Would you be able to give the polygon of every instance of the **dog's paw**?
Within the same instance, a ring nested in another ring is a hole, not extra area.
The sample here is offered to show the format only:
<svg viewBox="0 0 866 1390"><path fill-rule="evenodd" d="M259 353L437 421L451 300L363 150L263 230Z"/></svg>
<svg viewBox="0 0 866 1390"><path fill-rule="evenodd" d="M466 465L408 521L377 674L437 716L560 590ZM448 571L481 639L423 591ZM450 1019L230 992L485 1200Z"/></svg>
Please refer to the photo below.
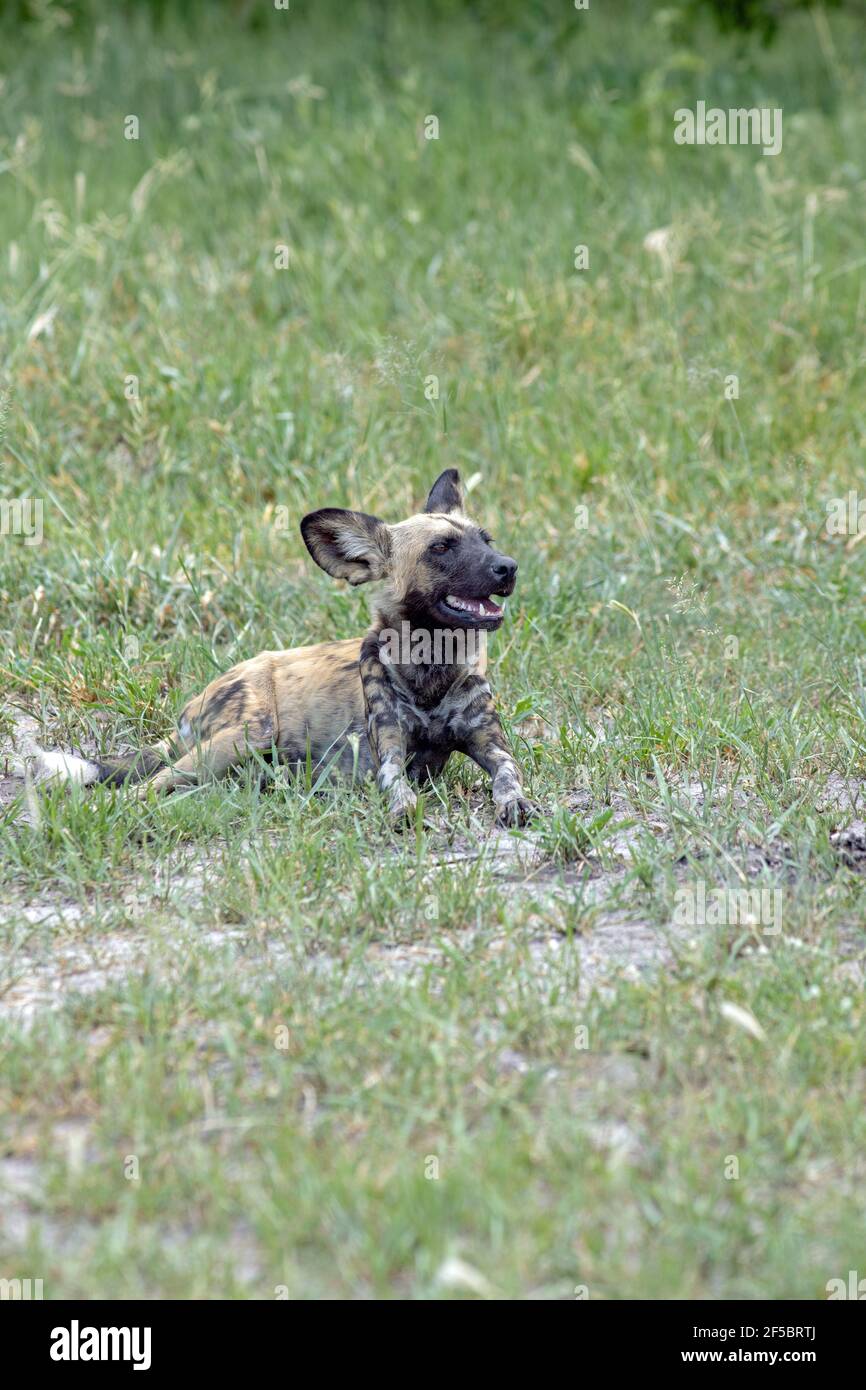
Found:
<svg viewBox="0 0 866 1390"><path fill-rule="evenodd" d="M400 828L415 821L417 806L417 795L408 787L399 787L392 790L389 796L388 812L389 818L395 827Z"/></svg>
<svg viewBox="0 0 866 1390"><path fill-rule="evenodd" d="M526 825L539 814L539 808L523 797L516 796L497 805L495 823L499 826L510 828L516 828Z"/></svg>

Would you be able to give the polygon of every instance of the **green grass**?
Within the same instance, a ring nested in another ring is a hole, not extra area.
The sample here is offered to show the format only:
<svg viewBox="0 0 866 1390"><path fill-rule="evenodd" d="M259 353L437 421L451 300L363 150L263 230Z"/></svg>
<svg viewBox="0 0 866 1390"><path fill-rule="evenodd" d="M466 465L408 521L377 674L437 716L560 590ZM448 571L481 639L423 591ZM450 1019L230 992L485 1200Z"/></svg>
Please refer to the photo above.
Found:
<svg viewBox="0 0 866 1390"><path fill-rule="evenodd" d="M495 858L488 788L460 758L427 800L433 827L396 837L370 791L247 777L152 804L51 789L1 805L0 1190L25 1171L28 1191L1 1204L0 1276L44 1278L46 1297L390 1297L632 1298L824 1298L827 1281L861 1265L864 1030L862 875L839 859L830 835L859 816L866 747L864 548L826 533L827 502L862 486L864 370L862 32L851 19L798 17L770 49L679 26L674 9L522 10L508 21L319 4L269 16L264 33L218 21L151 28L144 12L67 32L35 23L2 45L0 130L0 497L43 500L43 543L0 536L0 674L7 706L38 715L50 746L115 751L165 734L184 698L218 671L261 649L358 634L366 623L366 596L332 583L308 560L296 523L312 506L350 504L395 520L415 508L442 467L480 475L470 504L522 570L491 664L501 713L543 813L530 863ZM672 112L696 102L783 107L784 151L675 146ZM783 932L708 925L670 935L678 887L782 888ZM615 932L637 924L669 952L663 969L596 968ZM55 969L69 952L76 962L61 991L24 1022L4 1006L24 974ZM125 948L136 960L82 988L82 971ZM740 1028L725 1003L751 1012L764 1037ZM443 1273L454 1256L477 1272L469 1283ZM643 243L668 227L668 260ZM590 268L574 270L575 245L589 245ZM127 115L139 116L140 140L122 138Z"/></svg>

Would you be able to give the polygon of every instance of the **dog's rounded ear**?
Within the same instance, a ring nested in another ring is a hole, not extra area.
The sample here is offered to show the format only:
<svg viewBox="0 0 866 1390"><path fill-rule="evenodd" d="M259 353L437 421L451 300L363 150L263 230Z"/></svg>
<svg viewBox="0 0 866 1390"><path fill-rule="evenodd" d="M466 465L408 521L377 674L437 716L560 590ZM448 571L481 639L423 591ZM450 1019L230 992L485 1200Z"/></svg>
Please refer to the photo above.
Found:
<svg viewBox="0 0 866 1390"><path fill-rule="evenodd" d="M305 515L300 524L301 534L312 557L321 568L334 577L344 579L354 585L382 578L387 570L390 554L390 535L386 523L371 515L345 509L327 508Z"/></svg>
<svg viewBox="0 0 866 1390"><path fill-rule="evenodd" d="M435 482L429 494L424 509L425 513L443 513L462 512L463 506L463 498L458 469L451 468L444 471Z"/></svg>

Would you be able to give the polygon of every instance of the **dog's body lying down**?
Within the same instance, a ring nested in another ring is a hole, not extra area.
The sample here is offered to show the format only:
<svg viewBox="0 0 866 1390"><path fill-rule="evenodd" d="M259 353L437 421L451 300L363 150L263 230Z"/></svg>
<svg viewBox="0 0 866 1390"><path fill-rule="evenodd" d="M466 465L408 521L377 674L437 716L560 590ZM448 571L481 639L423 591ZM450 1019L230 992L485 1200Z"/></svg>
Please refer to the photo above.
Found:
<svg viewBox="0 0 866 1390"><path fill-rule="evenodd" d="M522 825L533 810L522 793L520 772L506 744L487 683L485 634L501 624L502 612L489 595L513 592L517 564L494 549L489 537L463 515L458 473L448 469L435 483L423 512L394 527L361 513L332 508L309 514L300 524L304 540L319 566L353 584L384 579L373 625L365 637L276 652L264 652L221 675L183 708L173 737L124 759L99 763L51 751L37 754L43 773L82 783L143 784L141 789L169 790L221 775L248 759L251 749L301 767L321 768L333 762L341 772L360 776L374 772L395 818L412 817L417 802L414 787L440 772L454 750L468 754L490 775L498 821Z"/></svg>

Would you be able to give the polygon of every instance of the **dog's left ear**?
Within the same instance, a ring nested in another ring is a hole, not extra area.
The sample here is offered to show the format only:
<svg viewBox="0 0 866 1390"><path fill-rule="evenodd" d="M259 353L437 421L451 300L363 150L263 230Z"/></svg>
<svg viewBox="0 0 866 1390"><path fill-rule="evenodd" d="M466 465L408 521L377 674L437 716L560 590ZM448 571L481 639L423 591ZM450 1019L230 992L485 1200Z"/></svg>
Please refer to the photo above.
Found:
<svg viewBox="0 0 866 1390"><path fill-rule="evenodd" d="M424 513L442 513L463 512L463 498L458 469L451 468L444 471L433 485L424 508Z"/></svg>
<svg viewBox="0 0 866 1390"><path fill-rule="evenodd" d="M344 579L354 585L382 578L386 573L390 556L390 534L387 524L374 516L346 509L327 508L305 515L300 524L301 533L307 547L316 563L333 577Z"/></svg>

